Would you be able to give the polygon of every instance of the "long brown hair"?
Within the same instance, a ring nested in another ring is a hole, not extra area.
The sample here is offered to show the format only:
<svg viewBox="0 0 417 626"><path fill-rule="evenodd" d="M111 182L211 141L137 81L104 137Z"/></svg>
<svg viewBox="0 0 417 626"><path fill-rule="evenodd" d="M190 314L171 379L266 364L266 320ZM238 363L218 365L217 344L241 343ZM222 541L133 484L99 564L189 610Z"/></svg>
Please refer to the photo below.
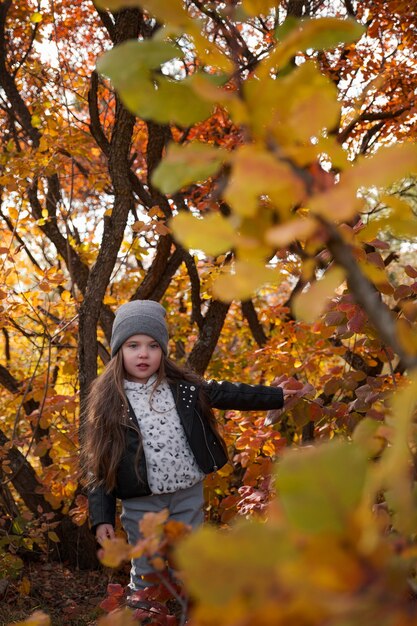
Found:
<svg viewBox="0 0 417 626"><path fill-rule="evenodd" d="M102 374L93 381L87 399L85 415L85 429L82 441L82 464L87 483L91 487L102 485L109 491L113 490L116 485L117 469L123 454L125 447L126 426L129 422L127 408L128 404L124 388L124 379L126 375L123 365L122 351L119 350L106 366ZM163 355L154 386L154 391L163 380L172 383L183 380L193 383L199 388L199 395L198 400L203 416L208 422L210 426L217 434L226 452L226 447L218 431L218 425L213 411L210 406L202 385L203 379L187 367L180 366L169 358ZM140 449L136 461L138 461Z"/></svg>
<svg viewBox="0 0 417 626"><path fill-rule="evenodd" d="M125 371L123 365L123 359L121 350L119 350L106 366L102 373L92 383L87 399L84 419L85 423L82 439L82 468L89 486L103 485L108 492L115 488L117 468L125 447L125 427L128 422L127 401L124 389L124 383Z"/></svg>

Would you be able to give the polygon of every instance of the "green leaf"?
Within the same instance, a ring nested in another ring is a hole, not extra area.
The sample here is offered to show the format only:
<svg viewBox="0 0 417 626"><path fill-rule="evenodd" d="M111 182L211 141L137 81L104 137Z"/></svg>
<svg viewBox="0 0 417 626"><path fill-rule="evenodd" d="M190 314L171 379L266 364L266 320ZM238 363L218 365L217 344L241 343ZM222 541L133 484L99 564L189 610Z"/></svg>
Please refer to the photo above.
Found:
<svg viewBox="0 0 417 626"><path fill-rule="evenodd" d="M191 143L183 146L176 144L171 144L168 148L166 156L153 173L152 180L153 184L163 192L170 194L192 183L205 180L216 173L227 156L227 152L210 145L199 143Z"/></svg>
<svg viewBox="0 0 417 626"><path fill-rule="evenodd" d="M124 86L133 78L138 74L142 74L147 70L159 70L161 65L173 59L182 57L182 53L180 49L172 43L163 41L144 41L128 40L116 46L102 55L97 62L97 71L109 77L116 86Z"/></svg>
<svg viewBox="0 0 417 626"><path fill-rule="evenodd" d="M276 470L276 484L279 498L285 513L291 525L296 529L310 533L342 533L346 529L361 501L367 470L367 451L344 440L335 440L317 447L292 451L284 455Z"/></svg>
<svg viewBox="0 0 417 626"><path fill-rule="evenodd" d="M188 213L182 212L169 221L169 225L173 232L175 237L184 247L201 250L210 255L216 256L232 248L236 238L234 229L231 223L219 213L214 213L207 216L203 219L199 219Z"/></svg>
<svg viewBox="0 0 417 626"><path fill-rule="evenodd" d="M294 30L299 27L300 22L299 19L293 16L288 16L281 25L278 25L275 31L275 38L279 41L283 40Z"/></svg>
<svg viewBox="0 0 417 626"><path fill-rule="evenodd" d="M213 104L202 99L195 91L190 80L176 81L164 76L160 71L161 65L183 55L177 47L170 43L162 41L128 41L117 46L103 55L96 64L99 72L109 77L127 108L135 114L145 119L151 119L161 123L174 123L184 126L192 125L209 117L212 111Z"/></svg>
<svg viewBox="0 0 417 626"><path fill-rule="evenodd" d="M141 111L147 111L147 116L156 121L162 123L174 123L186 127L205 120L212 114L213 108L213 104L205 101L196 94L188 78L178 83L169 79L161 79L158 83L158 88L154 95L152 102L152 107L141 97L140 104L134 112L141 116Z"/></svg>
<svg viewBox="0 0 417 626"><path fill-rule="evenodd" d="M104 9L108 8L113 11L128 7L139 7L152 15L162 24L166 25L155 34L154 40L164 38L171 35L179 37L186 34L192 37L197 54L204 64L230 71L233 70L233 65L226 55L222 53L215 43L206 38L203 34L204 29L200 20L192 19L185 8L182 0L96 0L97 6Z"/></svg>
<svg viewBox="0 0 417 626"><path fill-rule="evenodd" d="M364 27L355 21L350 19L343 20L333 17L322 17L324 18L304 20L300 21L298 28L291 29L289 33L260 65L257 71L257 75L267 75L272 69L283 68L298 53L311 49L323 50L333 48L343 43L346 44L358 40L365 31ZM280 34L278 30L277 35Z"/></svg>

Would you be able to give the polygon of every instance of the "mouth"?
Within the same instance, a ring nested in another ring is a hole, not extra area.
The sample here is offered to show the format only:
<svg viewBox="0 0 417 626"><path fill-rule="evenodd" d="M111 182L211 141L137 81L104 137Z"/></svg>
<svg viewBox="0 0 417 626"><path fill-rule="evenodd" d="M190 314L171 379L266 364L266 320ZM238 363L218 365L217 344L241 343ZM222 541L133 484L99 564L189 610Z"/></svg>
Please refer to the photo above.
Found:
<svg viewBox="0 0 417 626"><path fill-rule="evenodd" d="M145 363L141 363L141 364L136 365L137 369L143 370L148 368L149 366L149 365Z"/></svg>

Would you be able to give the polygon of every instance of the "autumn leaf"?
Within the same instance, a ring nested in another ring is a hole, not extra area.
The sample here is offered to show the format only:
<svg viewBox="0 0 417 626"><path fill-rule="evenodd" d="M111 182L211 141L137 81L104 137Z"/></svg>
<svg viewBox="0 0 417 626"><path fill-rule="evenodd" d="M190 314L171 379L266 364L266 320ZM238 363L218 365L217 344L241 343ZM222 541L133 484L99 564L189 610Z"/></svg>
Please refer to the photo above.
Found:
<svg viewBox="0 0 417 626"><path fill-rule="evenodd" d="M236 239L235 232L233 227L230 221L219 213L213 213L202 219L199 219L193 215L182 212L169 221L169 225L173 232L175 238L188 249L196 249L201 250L210 255L216 256L232 248Z"/></svg>
<svg viewBox="0 0 417 626"><path fill-rule="evenodd" d="M164 509L156 513L145 513L139 525L141 532L145 538L154 536L155 535L161 535L163 528L164 523L168 520L169 514L169 509Z"/></svg>
<svg viewBox="0 0 417 626"><path fill-rule="evenodd" d="M244 300L251 297L257 290L266 285L270 285L280 282L280 277L278 271L271 268L267 268L262 264L254 262L236 261L233 267L227 270L214 281L213 286L213 292L216 298L225 302L230 302L233 300Z"/></svg>
<svg viewBox="0 0 417 626"><path fill-rule="evenodd" d="M340 182L334 188L327 192L313 197L309 202L309 208L313 213L322 215L332 220L344 221L350 219L363 205L363 201L356 193L362 187L387 187L397 181L417 171L417 148L410 143L380 148L374 156L361 158L354 166L349 168L341 175Z"/></svg>
<svg viewBox="0 0 417 626"><path fill-rule="evenodd" d="M323 311L330 298L334 295L335 289L341 285L345 279L345 275L343 269L334 267L327 271L324 277L315 282L313 282L307 290L297 295L294 301L294 311L297 318L302 319L306 321L313 322Z"/></svg>
<svg viewBox="0 0 417 626"><path fill-rule="evenodd" d="M131 111L145 119L151 119L163 123L174 122L184 126L193 124L206 118L211 114L212 104L201 99L188 83L187 79L179 81L168 78L159 72L160 66L174 58L183 56L181 50L169 42L159 41L136 41L130 40L118 45L101 56L97 63L97 70L111 79L113 84L118 91L125 104ZM158 70L157 74L152 72Z"/></svg>
<svg viewBox="0 0 417 626"><path fill-rule="evenodd" d="M250 588L252 600L263 593L275 578L277 563L291 558L293 549L280 530L270 526L262 528L261 524L247 522L235 525L232 532L218 530L209 526L203 527L186 538L176 556L179 566L188 588L195 599L205 606L228 608L233 598L237 599ZM236 602L233 606L235 620L243 619L247 611L246 605ZM216 576L208 575L209 572L217 572ZM199 558L194 558L197 553Z"/></svg>
<svg viewBox="0 0 417 626"><path fill-rule="evenodd" d="M292 158L301 164L310 163L315 160L323 149L331 152L336 161L341 162L336 147L330 138L323 139L321 145L312 142L312 138L321 137L323 130L333 128L337 123L340 116L340 105L337 100L336 86L324 76L313 62L308 61L277 81L268 76L263 78L255 77L246 82L244 88L251 116L251 127L256 136L270 142L273 136L281 150L288 151Z"/></svg>
<svg viewBox="0 0 417 626"><path fill-rule="evenodd" d="M273 227L266 231L265 235L266 241L269 245L280 247L284 247L296 240L304 240L315 232L318 225L314 219L304 218L290 220L280 225Z"/></svg>
<svg viewBox="0 0 417 626"><path fill-rule="evenodd" d="M266 15L270 12L271 8L275 8L276 4L273 0L243 0L243 7L245 11L248 15L255 16L261 14Z"/></svg>
<svg viewBox="0 0 417 626"><path fill-rule="evenodd" d="M117 609L111 612L107 615L98 619L97 626L137 626L137 622L131 610L126 607L122 609Z"/></svg>
<svg viewBox="0 0 417 626"><path fill-rule="evenodd" d="M15 621L14 626L50 626L51 622L50 617L42 611L35 611L27 620L16 622Z"/></svg>
<svg viewBox="0 0 417 626"><path fill-rule="evenodd" d="M123 538L117 537L113 539L105 539L102 544L102 549L99 550L99 557L102 564L107 567L117 567L124 561L130 559L130 547Z"/></svg>
<svg viewBox="0 0 417 626"><path fill-rule="evenodd" d="M280 42L269 56L261 63L257 73L264 75L272 69L284 67L293 56L310 48L322 50L328 48L333 48L342 43L349 43L360 38L365 29L357 22L351 19L343 20L332 17L324 17L320 19L301 20L299 24L298 28L293 28L284 39Z"/></svg>
<svg viewBox="0 0 417 626"><path fill-rule="evenodd" d="M181 0L171 0L168 2L165 0L95 0L98 7L115 11L119 10L123 8L132 7L145 8L153 13L153 15L163 22L167 22L180 27L184 27L190 19L184 10Z"/></svg>
<svg viewBox="0 0 417 626"><path fill-rule="evenodd" d="M168 149L165 157L157 167L152 176L153 184L163 192L171 194L191 183L203 181L217 172L223 162L227 157L227 153L220 149L200 143L191 143L184 146L180 146L176 144L171 144Z"/></svg>
<svg viewBox="0 0 417 626"><path fill-rule="evenodd" d="M309 533L342 533L353 516L361 501L367 467L367 452L346 441L333 441L316 447L286 454L279 463L276 472L276 484L281 504L290 522L294 527Z"/></svg>
<svg viewBox="0 0 417 626"><path fill-rule="evenodd" d="M390 399L392 410L392 417L387 420L387 425L395 430L390 444L384 451L381 464L374 478L374 485L375 489L382 486L390 492L390 504L395 511L396 517L395 521L397 529L411 531L415 527L417 516L414 506L415 498L409 472L411 458L410 457L409 441L417 402L417 375L413 373L403 388L392 395Z"/></svg>
<svg viewBox="0 0 417 626"><path fill-rule="evenodd" d="M254 216L257 211L260 197L267 195L271 200L284 215L297 203L301 201L304 195L304 190L302 182L294 173L290 166L274 157L271 153L256 146L247 145L236 150L232 159L232 170L227 187L224 194L224 198L231 206L236 214L242 216Z"/></svg>

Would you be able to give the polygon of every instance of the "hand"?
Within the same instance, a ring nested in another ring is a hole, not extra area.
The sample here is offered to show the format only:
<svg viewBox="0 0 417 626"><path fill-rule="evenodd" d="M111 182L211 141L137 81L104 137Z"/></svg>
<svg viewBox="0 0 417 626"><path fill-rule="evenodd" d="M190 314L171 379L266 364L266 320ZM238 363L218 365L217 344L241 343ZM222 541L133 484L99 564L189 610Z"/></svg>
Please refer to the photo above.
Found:
<svg viewBox="0 0 417 626"><path fill-rule="evenodd" d="M275 387L279 387L283 390L284 404L289 399L294 396L300 397L301 393L304 389L305 386L300 382L293 378L286 378L285 376L281 376L276 378L272 381L271 386Z"/></svg>
<svg viewBox="0 0 417 626"><path fill-rule="evenodd" d="M115 532L113 526L110 524L101 524L97 526L96 531L96 539L98 543L102 546L103 546L103 542L107 539L114 539L115 537Z"/></svg>
<svg viewBox="0 0 417 626"><path fill-rule="evenodd" d="M302 397L314 394L314 388L308 383L304 384L294 378L288 378L283 375L282 376L275 378L270 386L279 387L283 390L284 405L283 408L270 410L266 416L264 424L267 425L271 425L278 422L284 412L287 411L297 404L297 403Z"/></svg>

